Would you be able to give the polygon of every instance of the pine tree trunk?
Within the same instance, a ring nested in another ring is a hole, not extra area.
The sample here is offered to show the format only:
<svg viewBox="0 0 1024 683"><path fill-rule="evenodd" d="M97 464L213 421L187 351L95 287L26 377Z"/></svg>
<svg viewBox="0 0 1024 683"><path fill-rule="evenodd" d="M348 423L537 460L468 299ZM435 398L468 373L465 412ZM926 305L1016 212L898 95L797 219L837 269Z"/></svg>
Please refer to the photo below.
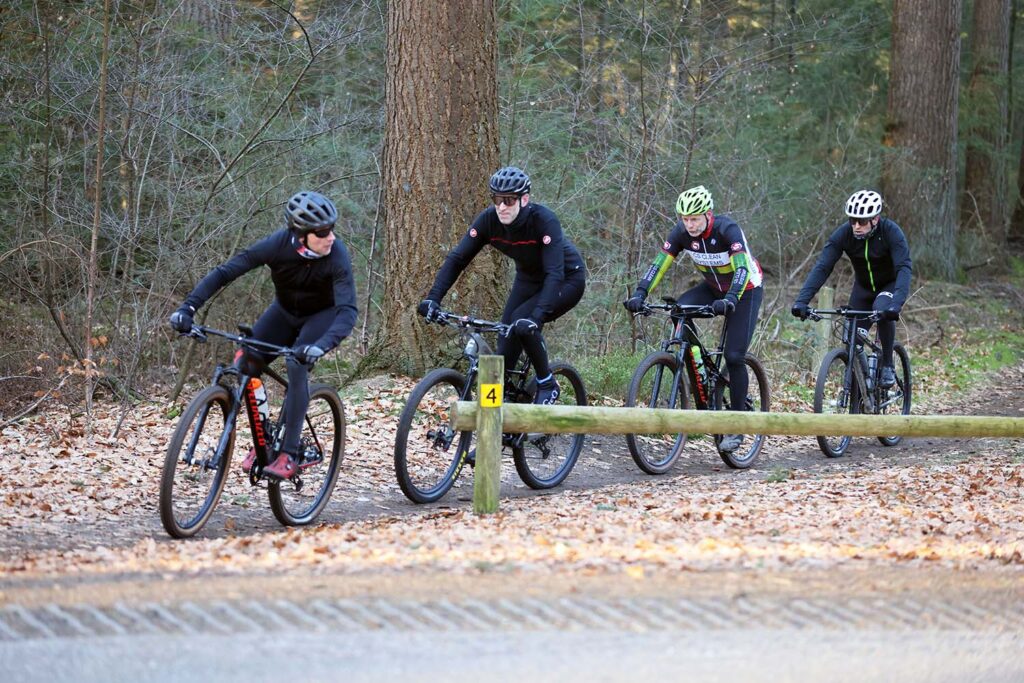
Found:
<svg viewBox="0 0 1024 683"><path fill-rule="evenodd" d="M951 281L957 276L956 240L958 80L960 48L960 20L962 0L935 2L931 0L893 0L892 51L885 144L891 149L883 168L883 192L892 216L905 229L914 257L915 273Z"/></svg>
<svg viewBox="0 0 1024 683"><path fill-rule="evenodd" d="M1010 0L975 0L971 37L973 62L968 90L972 124L967 132L966 167L962 215L963 226L973 234L985 231L992 238L985 241L997 247L1005 243L1007 218L1009 214L1006 159L1009 110L1008 105L1008 83Z"/></svg>
<svg viewBox="0 0 1024 683"><path fill-rule="evenodd" d="M486 182L498 165L497 39L496 14L493 0L465 3L454 0L394 0L388 4L386 122L383 164L384 222L386 234L385 271L380 330L369 354L371 366L415 374L440 361L437 351L439 338L436 328L428 328L415 312L448 252L462 236L469 223L490 201ZM497 318L507 293L507 266L495 250L485 248L444 300L451 309Z"/></svg>

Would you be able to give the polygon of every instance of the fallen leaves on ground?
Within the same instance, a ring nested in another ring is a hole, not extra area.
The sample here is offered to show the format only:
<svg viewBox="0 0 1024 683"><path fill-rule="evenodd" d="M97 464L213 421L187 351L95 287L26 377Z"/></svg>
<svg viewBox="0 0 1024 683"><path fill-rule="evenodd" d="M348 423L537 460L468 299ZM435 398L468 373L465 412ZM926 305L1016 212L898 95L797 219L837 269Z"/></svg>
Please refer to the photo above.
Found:
<svg viewBox="0 0 1024 683"><path fill-rule="evenodd" d="M1021 514L1024 451L1019 440L968 440L962 452L946 447L928 464L891 463L872 469L835 467L811 473L796 471L774 478L759 470L735 471L727 477L637 478L635 483L503 501L499 514L479 517L467 509L430 508L414 514L247 535L174 542L159 534L117 547L113 544L19 549L0 560L0 574L147 572L171 573L279 571L283 568L353 574L409 571L622 573L639 581L654 572L791 567L876 566L902 564L1020 571L1024 565L1024 521ZM85 435L81 418L53 413L5 429L5 475L0 484L3 534L29 534L40 525L64 525L70 537L78 524L137 519L144 514L152 525L163 451L175 423L152 404L132 410L117 438ZM393 426L411 381L395 380L348 404L349 437L344 474L348 488L396 496L391 460ZM949 400L950 410L992 414L991 402L997 399L1005 413L1018 414L1024 401L1016 390L1024 379L1024 365L1007 371L1000 386ZM119 414L113 408L96 414L95 434L109 433ZM251 496L242 478L228 486L225 496Z"/></svg>

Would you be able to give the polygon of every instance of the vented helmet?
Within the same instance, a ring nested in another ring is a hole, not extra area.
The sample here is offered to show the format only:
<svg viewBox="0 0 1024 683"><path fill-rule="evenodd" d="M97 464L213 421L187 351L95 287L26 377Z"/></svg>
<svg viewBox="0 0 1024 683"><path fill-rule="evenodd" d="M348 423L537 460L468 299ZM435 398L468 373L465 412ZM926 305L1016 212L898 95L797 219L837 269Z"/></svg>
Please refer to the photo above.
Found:
<svg viewBox="0 0 1024 683"><path fill-rule="evenodd" d="M492 193L501 194L514 194L519 195L528 194L531 189L531 184L529 176L522 170L513 166L508 166L500 169L493 174L489 181L489 188Z"/></svg>
<svg viewBox="0 0 1024 683"><path fill-rule="evenodd" d="M872 218L881 214L883 201L881 195L875 191L867 190L861 190L851 195L846 204L846 213L849 218Z"/></svg>
<svg viewBox="0 0 1024 683"><path fill-rule="evenodd" d="M684 191L679 195L676 205L676 213L682 216L693 216L705 214L713 209L713 200L710 192L702 185Z"/></svg>
<svg viewBox="0 0 1024 683"><path fill-rule="evenodd" d="M286 203L284 212L288 227L296 230L302 234L333 226L337 222L338 212L334 204L326 197L316 192L310 191L300 191L292 196Z"/></svg>

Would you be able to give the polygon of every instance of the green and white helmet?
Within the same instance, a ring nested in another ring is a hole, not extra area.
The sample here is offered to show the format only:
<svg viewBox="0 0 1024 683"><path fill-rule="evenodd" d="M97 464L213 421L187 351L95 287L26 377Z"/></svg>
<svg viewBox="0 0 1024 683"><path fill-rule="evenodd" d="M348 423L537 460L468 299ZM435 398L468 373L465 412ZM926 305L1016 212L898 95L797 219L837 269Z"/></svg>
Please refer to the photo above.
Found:
<svg viewBox="0 0 1024 683"><path fill-rule="evenodd" d="M676 205L676 213L682 216L690 216L701 215L713 209L713 200L710 192L702 185L685 190L679 195Z"/></svg>

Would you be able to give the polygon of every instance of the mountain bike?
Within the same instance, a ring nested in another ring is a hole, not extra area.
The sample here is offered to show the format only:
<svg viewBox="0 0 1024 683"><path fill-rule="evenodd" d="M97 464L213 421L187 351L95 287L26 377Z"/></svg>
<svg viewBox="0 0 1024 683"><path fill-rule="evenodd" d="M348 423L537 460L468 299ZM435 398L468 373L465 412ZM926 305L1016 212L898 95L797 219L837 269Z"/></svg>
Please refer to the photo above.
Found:
<svg viewBox="0 0 1024 683"><path fill-rule="evenodd" d="M256 457L248 478L251 486L259 486L265 481L271 509L280 523L287 526L307 525L313 522L326 506L337 479L345 443L345 420L343 403L335 390L326 384L310 384L310 399L300 440L298 472L290 479L283 481L263 477L263 472L279 450L284 436L285 412L280 407L275 419L270 416L271 403L284 404L268 395L266 384L241 369L238 361L243 349L293 357L296 350L253 339L251 327L239 325L240 336L196 324L186 335L206 343L208 334L230 340L239 347L235 364L217 364L210 385L195 396L182 413L168 447L163 467L159 497L160 518L165 529L173 538L190 538L203 528L217 505L225 486L228 470L234 451L240 414L247 416ZM287 379L267 367L262 374L274 380L281 389L287 390Z"/></svg>
<svg viewBox="0 0 1024 683"><path fill-rule="evenodd" d="M474 433L470 431L457 432L452 425L449 413L453 400L471 401L476 391L480 356L494 353L484 335L494 333L505 335L510 333L511 325L440 311L436 323L456 329L464 341L463 357L469 362L465 372L446 367L432 370L414 387L399 418L394 454L396 476L403 493L414 503L436 502L451 489L466 464L475 465ZM533 489L548 489L561 484L572 470L582 451L584 434L561 434L509 433L502 436L503 447L511 450L516 470L523 482ZM503 401L532 404L536 393L536 380L528 357L523 353L521 361L514 367L505 371ZM587 398L582 378L572 366L563 362L553 362L550 367L560 386L559 405L587 405Z"/></svg>
<svg viewBox="0 0 1024 683"><path fill-rule="evenodd" d="M877 338L871 339L865 329L857 327L857 321L864 320L874 323L880 320L880 312L857 310L841 307L837 309L810 309L808 318L817 321L829 316L835 318L834 330L842 340L842 346L831 350L823 359L816 381L814 396L814 412L830 414L911 414L912 379L909 355L903 345L897 342L894 346L894 368L897 382L890 388L881 388L880 383L881 365L879 361L882 350ZM826 456L834 458L844 455L852 440L850 436L817 436L819 447ZM878 441L889 447L897 445L901 440L901 436L877 436Z"/></svg>
<svg viewBox="0 0 1024 683"><path fill-rule="evenodd" d="M728 318L723 325L717 349L709 351L701 341L695 319L716 317L710 305L683 305L666 296L663 304L646 303L640 315L665 314L672 327L671 333L661 344L661 350L653 352L643 359L634 372L628 390L626 407L643 406L653 408L688 409L691 395L695 408L701 410L728 410L730 405L729 371L724 362L724 345ZM662 474L668 471L680 456L688 438L686 433L672 434L629 434L626 438L629 451L639 468L649 474ZM770 391L766 372L758 358L748 353L745 357L749 378L748 391L744 402L745 410L767 412L770 408ZM764 443L764 435L747 436L736 451L718 453L729 467L739 469L749 468L758 456ZM723 435L714 435L716 448L721 441Z"/></svg>

